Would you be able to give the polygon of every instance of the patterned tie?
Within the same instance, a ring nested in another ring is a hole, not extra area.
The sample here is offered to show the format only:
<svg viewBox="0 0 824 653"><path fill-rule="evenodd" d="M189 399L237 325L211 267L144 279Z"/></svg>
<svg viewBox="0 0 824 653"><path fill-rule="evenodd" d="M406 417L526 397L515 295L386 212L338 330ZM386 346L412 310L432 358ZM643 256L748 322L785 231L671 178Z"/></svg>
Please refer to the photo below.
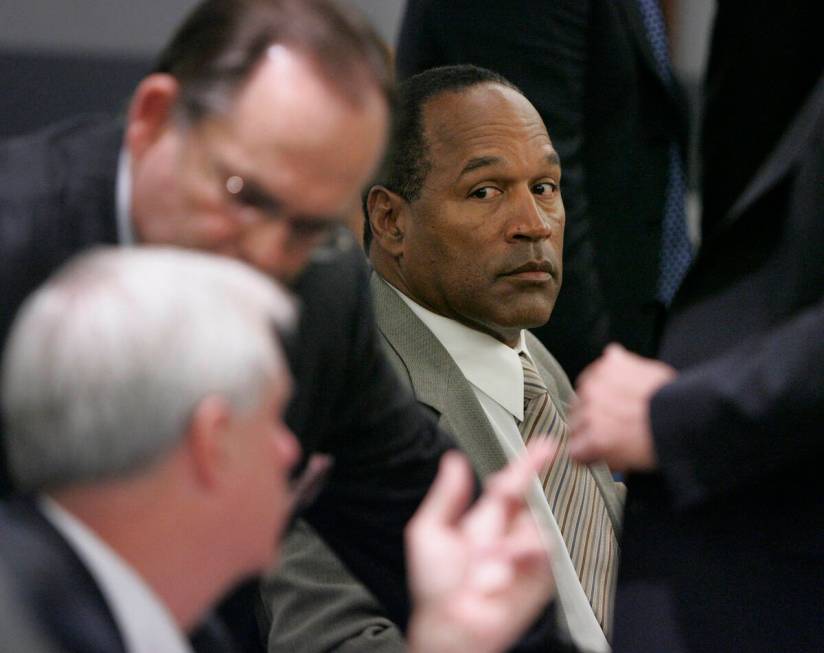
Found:
<svg viewBox="0 0 824 653"><path fill-rule="evenodd" d="M670 142L668 167L669 173L668 184L665 192L657 299L666 306L670 304L688 269L693 257L693 250L687 229L685 200L687 187L681 148L677 141ZM638 0L638 5L655 61L658 73L668 86L674 83L670 61L666 28L658 0Z"/></svg>
<svg viewBox="0 0 824 653"><path fill-rule="evenodd" d="M558 524L583 589L604 632L609 638L609 633L617 572L617 540L607 509L597 485L588 468L571 460L568 455L568 428L552 400L542 379L530 359L522 352L520 356L524 374L524 419L519 428L526 444L532 437L552 437L558 440L558 451L552 464L543 473L541 479L550 508Z"/></svg>

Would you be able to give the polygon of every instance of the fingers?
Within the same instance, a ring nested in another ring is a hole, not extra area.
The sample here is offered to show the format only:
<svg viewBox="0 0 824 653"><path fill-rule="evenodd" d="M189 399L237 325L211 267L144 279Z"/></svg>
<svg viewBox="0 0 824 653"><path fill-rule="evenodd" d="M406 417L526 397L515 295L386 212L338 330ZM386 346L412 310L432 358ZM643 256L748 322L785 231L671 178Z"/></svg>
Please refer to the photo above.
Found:
<svg viewBox="0 0 824 653"><path fill-rule="evenodd" d="M529 445L525 454L494 475L487 481L483 495L464 520L463 534L472 545L475 562L469 570L469 586L483 594L491 594L505 591L512 586L516 576L524 569L537 564L539 569L547 557L541 539L525 500L525 494L536 473L546 465L557 447L553 441L539 440Z"/></svg>
<svg viewBox="0 0 824 653"><path fill-rule="evenodd" d="M310 456L304 469L298 477L292 481L290 489L289 522L297 516L313 502L323 488L334 463L334 458L330 455L315 453Z"/></svg>
<svg viewBox="0 0 824 653"><path fill-rule="evenodd" d="M580 463L587 464L607 458L607 451L598 440L594 433L586 430L576 430L570 439L568 452L571 458Z"/></svg>
<svg viewBox="0 0 824 653"><path fill-rule="evenodd" d="M557 446L555 441L547 438L537 438L531 440L527 446L525 454L512 461L503 469L490 477L485 484L485 494L496 495L502 497L512 497L520 499L535 474L545 467L551 460L555 453Z"/></svg>
<svg viewBox="0 0 824 653"><path fill-rule="evenodd" d="M542 537L538 525L528 510L524 510L513 523L506 552L520 573L527 570L551 576L549 541Z"/></svg>
<svg viewBox="0 0 824 653"><path fill-rule="evenodd" d="M578 462L586 464L604 459L608 453L605 449L605 442L597 437L603 426L602 422L613 410L622 411L623 407L620 401L620 385L626 381L617 372L623 367L621 362L632 356L625 348L616 343L611 343L605 348L601 357L591 364L579 375L576 385L577 397L571 409L568 422L570 429L569 455Z"/></svg>
<svg viewBox="0 0 824 653"><path fill-rule="evenodd" d="M333 465L334 460L332 456L325 454L315 453L310 456L302 473L293 481L291 488L293 499L298 508L309 505L316 498L323 486Z"/></svg>
<svg viewBox="0 0 824 653"><path fill-rule="evenodd" d="M474 487L474 477L467 459L462 453L455 451L448 451L442 456L436 477L430 489L413 518L413 522L422 523L433 523L439 526L445 525L454 526L460 519L465 512L470 501Z"/></svg>
<svg viewBox="0 0 824 653"><path fill-rule="evenodd" d="M536 473L549 463L557 448L555 442L544 438L530 442L524 455L514 460L502 470L488 478L485 484L484 493L464 520L463 528L466 535L481 550L498 545L511 527L512 520L521 512L526 509L524 496Z"/></svg>

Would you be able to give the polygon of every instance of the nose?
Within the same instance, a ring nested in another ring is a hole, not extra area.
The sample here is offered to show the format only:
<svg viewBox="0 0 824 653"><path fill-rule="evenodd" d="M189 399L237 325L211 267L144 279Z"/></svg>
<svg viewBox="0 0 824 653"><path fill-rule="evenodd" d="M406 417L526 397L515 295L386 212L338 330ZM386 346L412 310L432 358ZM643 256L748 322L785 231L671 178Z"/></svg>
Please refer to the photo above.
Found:
<svg viewBox="0 0 824 653"><path fill-rule="evenodd" d="M275 445L275 450L277 459L287 471L287 473L293 469L301 457L302 449L297 438L284 423L276 430Z"/></svg>
<svg viewBox="0 0 824 653"><path fill-rule="evenodd" d="M243 258L249 263L283 283L288 284L298 275L307 262L312 250L293 244L290 239L290 225L284 220L262 222L247 230L243 243Z"/></svg>
<svg viewBox="0 0 824 653"><path fill-rule="evenodd" d="M508 231L507 235L509 240L521 240L536 241L548 239L552 236L552 220L544 208L540 206L532 192L527 189L515 195L517 201L513 203L512 216L508 224Z"/></svg>

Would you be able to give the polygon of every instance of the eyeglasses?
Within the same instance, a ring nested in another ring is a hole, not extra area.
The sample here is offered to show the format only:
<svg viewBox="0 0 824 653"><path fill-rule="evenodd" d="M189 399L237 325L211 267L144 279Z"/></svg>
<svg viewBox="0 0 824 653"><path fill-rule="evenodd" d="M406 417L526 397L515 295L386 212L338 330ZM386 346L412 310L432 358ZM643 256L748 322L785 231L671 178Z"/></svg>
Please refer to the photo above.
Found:
<svg viewBox="0 0 824 653"><path fill-rule="evenodd" d="M289 227L290 238L296 241L306 242L308 241L317 242L329 237L337 228L341 222L336 218L327 216L311 216L289 215L284 212L281 202L271 195L253 180L231 173L219 164L213 164L222 186L225 201L235 207L244 221L251 222L261 221L286 223Z"/></svg>

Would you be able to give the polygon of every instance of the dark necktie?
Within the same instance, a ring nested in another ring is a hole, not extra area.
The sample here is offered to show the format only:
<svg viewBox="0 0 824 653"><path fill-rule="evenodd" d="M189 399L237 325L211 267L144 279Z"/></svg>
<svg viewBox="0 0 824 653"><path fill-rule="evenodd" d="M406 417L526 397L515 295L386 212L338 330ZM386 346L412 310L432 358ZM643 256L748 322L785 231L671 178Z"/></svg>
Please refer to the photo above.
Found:
<svg viewBox="0 0 824 653"><path fill-rule="evenodd" d="M669 174L663 214L659 274L656 297L666 306L670 304L688 269L693 257L693 249L688 234L686 218L686 180L681 149L678 143L674 141L670 143L668 168ZM673 76L669 58L667 34L660 6L658 0L638 0L638 4L647 35L655 60L658 73L667 85L673 84Z"/></svg>

